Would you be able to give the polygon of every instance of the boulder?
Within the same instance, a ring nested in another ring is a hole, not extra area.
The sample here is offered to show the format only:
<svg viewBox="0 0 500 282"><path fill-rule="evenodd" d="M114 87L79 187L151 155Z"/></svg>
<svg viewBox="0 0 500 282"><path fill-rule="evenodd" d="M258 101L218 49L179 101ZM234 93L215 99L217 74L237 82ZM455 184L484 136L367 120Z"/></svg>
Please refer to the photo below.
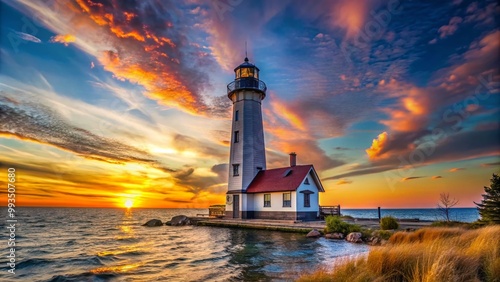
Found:
<svg viewBox="0 0 500 282"><path fill-rule="evenodd" d="M173 225L171 223L171 221L168 221L164 223L166 224L165 225L169 226Z"/></svg>
<svg viewBox="0 0 500 282"><path fill-rule="evenodd" d="M325 238L330 239L344 239L344 237L342 233L330 233L325 235Z"/></svg>
<svg viewBox="0 0 500 282"><path fill-rule="evenodd" d="M370 241L370 245L375 245L373 246L380 245L381 241L381 238L377 237L372 237Z"/></svg>
<svg viewBox="0 0 500 282"><path fill-rule="evenodd" d="M170 225L175 226L179 226L188 225L190 224L190 220L187 216L183 215L177 215L179 216L174 216L170 221Z"/></svg>
<svg viewBox="0 0 500 282"><path fill-rule="evenodd" d="M306 236L306 237L313 238L321 237L321 233L316 229L313 229L313 230L309 232Z"/></svg>
<svg viewBox="0 0 500 282"><path fill-rule="evenodd" d="M362 237L362 233L358 232L352 232L347 235L346 240L353 243L361 243L363 242Z"/></svg>
<svg viewBox="0 0 500 282"><path fill-rule="evenodd" d="M150 220L141 226L153 227L158 226L162 226L163 224L161 220L156 219L152 219Z"/></svg>

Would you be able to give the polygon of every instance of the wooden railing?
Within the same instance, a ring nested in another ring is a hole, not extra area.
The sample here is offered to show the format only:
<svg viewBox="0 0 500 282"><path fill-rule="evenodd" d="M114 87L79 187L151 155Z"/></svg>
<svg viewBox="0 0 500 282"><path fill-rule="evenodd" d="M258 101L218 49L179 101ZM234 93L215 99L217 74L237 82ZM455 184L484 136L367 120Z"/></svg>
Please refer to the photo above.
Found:
<svg viewBox="0 0 500 282"><path fill-rule="evenodd" d="M330 215L334 215L340 216L341 214L340 204L336 206L320 206L320 219L324 219L326 216Z"/></svg>

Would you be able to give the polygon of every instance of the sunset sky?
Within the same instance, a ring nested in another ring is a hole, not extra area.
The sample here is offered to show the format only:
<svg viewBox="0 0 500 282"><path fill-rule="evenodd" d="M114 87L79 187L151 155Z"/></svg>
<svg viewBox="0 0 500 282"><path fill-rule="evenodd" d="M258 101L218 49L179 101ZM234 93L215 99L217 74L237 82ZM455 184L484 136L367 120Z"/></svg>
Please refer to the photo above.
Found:
<svg viewBox="0 0 500 282"><path fill-rule="evenodd" d="M500 29L498 24L500 8L495 1L363 1L341 0L337 1L191 0L187 1L3 0L0 4L0 168L1 193L6 200L7 168L14 167L17 173L17 203L26 206L65 206L122 207L128 199L137 207L192 208L224 203L228 171L231 103L226 94L226 85L234 79L233 68L243 62L247 41L249 59L259 67L261 78L269 87L263 108L268 169L288 165L288 152L296 151L299 164L313 164L319 173L326 191L321 197L321 204L357 208L435 207L443 191L460 200L459 206L475 206L493 173L500 171L500 70Z"/></svg>

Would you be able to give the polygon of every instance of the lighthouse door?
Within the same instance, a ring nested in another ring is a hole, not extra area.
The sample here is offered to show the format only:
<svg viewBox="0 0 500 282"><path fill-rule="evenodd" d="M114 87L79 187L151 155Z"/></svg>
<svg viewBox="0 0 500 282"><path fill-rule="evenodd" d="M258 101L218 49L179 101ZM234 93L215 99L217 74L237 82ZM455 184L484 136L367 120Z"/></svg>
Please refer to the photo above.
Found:
<svg viewBox="0 0 500 282"><path fill-rule="evenodd" d="M239 195L233 195L233 218L237 218L241 217L239 215Z"/></svg>

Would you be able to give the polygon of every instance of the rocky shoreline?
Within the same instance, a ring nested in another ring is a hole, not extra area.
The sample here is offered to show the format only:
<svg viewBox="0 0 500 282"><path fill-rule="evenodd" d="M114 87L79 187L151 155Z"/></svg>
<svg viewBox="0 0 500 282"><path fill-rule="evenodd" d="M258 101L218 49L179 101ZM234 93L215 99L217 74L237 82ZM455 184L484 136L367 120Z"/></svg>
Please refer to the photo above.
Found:
<svg viewBox="0 0 500 282"><path fill-rule="evenodd" d="M256 229L287 232L293 232L307 234L306 236L310 238L318 238L323 237L330 240L344 240L351 243L364 244L375 246L385 245L390 237L396 230L390 230L366 229L361 232L350 232L345 235L339 232L324 232L323 229L300 226L296 226L296 223L291 223L282 225L262 224L257 224L254 222L231 222L231 221L202 218L189 217L184 215L173 216L170 220L163 222L158 219L152 219L142 225L147 227L170 226L179 226L194 225L218 227L238 228L249 229ZM414 231L414 228L406 228L402 231Z"/></svg>

